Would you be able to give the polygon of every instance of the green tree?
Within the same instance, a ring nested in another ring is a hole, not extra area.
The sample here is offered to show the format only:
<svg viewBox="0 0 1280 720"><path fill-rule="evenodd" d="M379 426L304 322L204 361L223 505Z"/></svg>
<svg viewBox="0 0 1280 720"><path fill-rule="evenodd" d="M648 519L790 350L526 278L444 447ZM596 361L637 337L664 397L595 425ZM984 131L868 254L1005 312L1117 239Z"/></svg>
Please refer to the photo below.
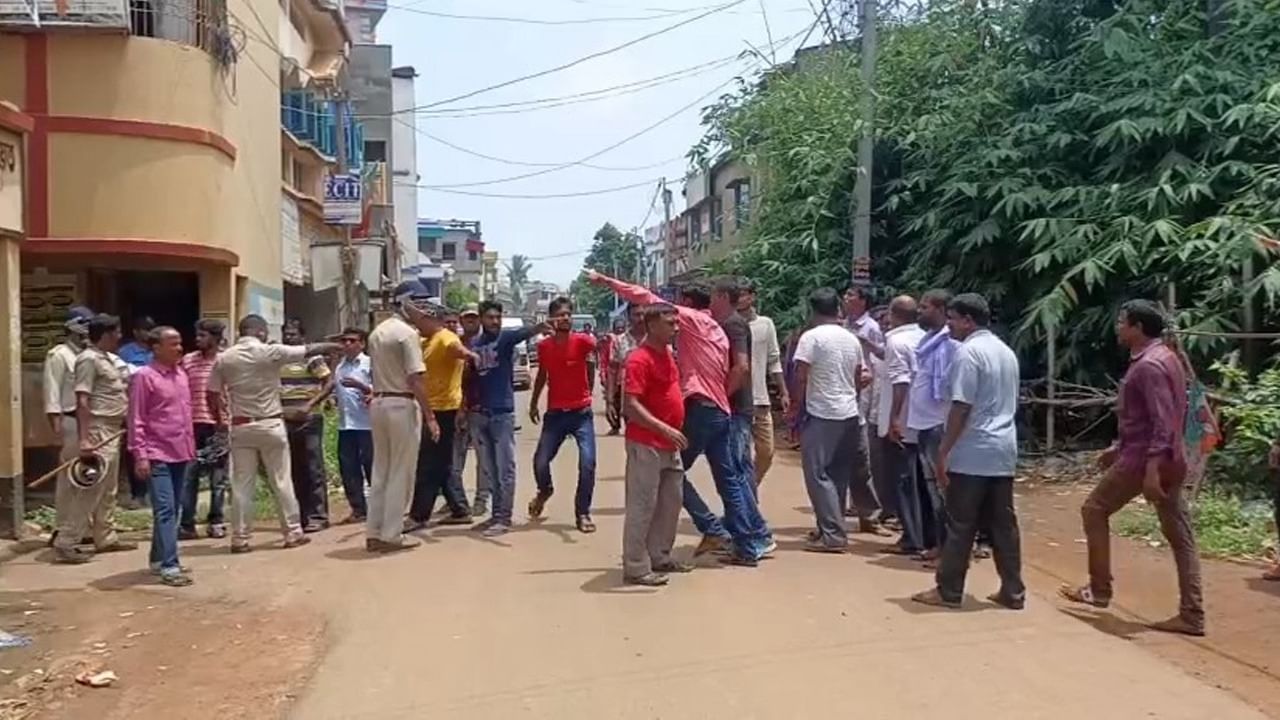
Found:
<svg viewBox="0 0 1280 720"><path fill-rule="evenodd" d="M611 223L606 223L594 234L592 249L583 261L583 270L592 269L631 282L641 282L637 276L642 239L634 232L622 232ZM585 282L578 278L571 286L570 290L578 313L591 313L597 320L599 326L615 307L615 296L611 291Z"/></svg>
<svg viewBox="0 0 1280 720"><path fill-rule="evenodd" d="M509 290L516 308L524 308L524 289L528 282L532 265L527 256L520 254L514 254L507 266Z"/></svg>
<svg viewBox="0 0 1280 720"><path fill-rule="evenodd" d="M478 303L479 299L478 291L470 286L466 286L456 283L450 283L446 286L444 301L449 308L460 309L467 305Z"/></svg>

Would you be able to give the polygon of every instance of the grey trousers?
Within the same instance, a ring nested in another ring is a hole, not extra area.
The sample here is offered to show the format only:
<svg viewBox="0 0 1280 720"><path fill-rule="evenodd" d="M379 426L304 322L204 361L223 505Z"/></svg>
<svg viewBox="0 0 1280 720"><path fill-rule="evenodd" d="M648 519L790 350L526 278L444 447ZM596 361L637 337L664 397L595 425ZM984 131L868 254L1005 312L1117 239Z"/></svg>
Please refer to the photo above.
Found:
<svg viewBox="0 0 1280 720"><path fill-rule="evenodd" d="M841 471L846 475L846 483L840 493L841 507L852 509L859 520L871 520L877 517L881 508L881 504L876 490L873 486L873 463L870 448L870 426L856 417L848 421L856 424L856 432L860 438L858 445L852 451L852 456L849 463L843 466Z"/></svg>
<svg viewBox="0 0 1280 720"><path fill-rule="evenodd" d="M858 462L857 458L865 457L864 432L858 417L833 421L810 416L803 429L801 438L803 471L806 487L814 513L820 541L826 546L843 547L847 544L847 532L844 520L842 499L848 491L850 478L857 473L851 471L851 465Z"/></svg>
<svg viewBox="0 0 1280 720"><path fill-rule="evenodd" d="M625 520L623 536L623 575L628 578L639 578L652 572L653 566L670 562L672 549L676 538L679 517L682 507L683 464L677 451L660 450L628 439L626 445L625 500Z"/></svg>

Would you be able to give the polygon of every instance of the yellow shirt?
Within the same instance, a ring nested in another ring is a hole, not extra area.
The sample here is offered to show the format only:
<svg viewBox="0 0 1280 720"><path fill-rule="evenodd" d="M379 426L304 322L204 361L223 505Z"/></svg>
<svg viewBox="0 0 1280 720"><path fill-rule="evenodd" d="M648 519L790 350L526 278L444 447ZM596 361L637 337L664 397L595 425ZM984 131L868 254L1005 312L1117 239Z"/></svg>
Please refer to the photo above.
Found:
<svg viewBox="0 0 1280 720"><path fill-rule="evenodd" d="M445 411L458 410L462 402L462 380L465 362L452 356L450 349L455 346L461 347L461 341L456 334L446 329L441 329L428 340L422 340L422 352L426 369L424 383L431 409L435 411Z"/></svg>

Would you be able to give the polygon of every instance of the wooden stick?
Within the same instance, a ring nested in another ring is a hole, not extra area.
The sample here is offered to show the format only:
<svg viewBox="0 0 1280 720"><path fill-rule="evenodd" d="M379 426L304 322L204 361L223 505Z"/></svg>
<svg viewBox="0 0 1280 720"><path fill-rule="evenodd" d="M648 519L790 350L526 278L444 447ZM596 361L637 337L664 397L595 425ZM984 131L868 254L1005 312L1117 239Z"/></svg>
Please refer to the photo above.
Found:
<svg viewBox="0 0 1280 720"><path fill-rule="evenodd" d="M78 455L69 459L27 485L27 490L34 489L44 484L64 470L68 468L80 459ZM126 430L122 430L110 436L109 436L92 448L94 452L107 444L119 438L125 434Z"/></svg>

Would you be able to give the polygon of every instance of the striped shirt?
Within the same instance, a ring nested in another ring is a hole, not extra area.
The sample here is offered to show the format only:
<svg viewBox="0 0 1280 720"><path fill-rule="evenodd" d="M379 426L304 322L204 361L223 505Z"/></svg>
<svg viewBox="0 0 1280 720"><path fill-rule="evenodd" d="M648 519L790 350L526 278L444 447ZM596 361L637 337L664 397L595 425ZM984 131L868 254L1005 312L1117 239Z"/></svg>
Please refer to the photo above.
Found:
<svg viewBox="0 0 1280 720"><path fill-rule="evenodd" d="M192 419L193 424L202 424L213 425L214 421L207 402L207 392L209 376L217 359L217 354L207 359L199 350L185 354L181 361L181 366L188 376L191 397Z"/></svg>
<svg viewBox="0 0 1280 720"><path fill-rule="evenodd" d="M296 409L304 409L312 399L323 391L330 372L323 356L311 356L302 362L285 364L280 367L281 401L282 406L285 410Z"/></svg>

